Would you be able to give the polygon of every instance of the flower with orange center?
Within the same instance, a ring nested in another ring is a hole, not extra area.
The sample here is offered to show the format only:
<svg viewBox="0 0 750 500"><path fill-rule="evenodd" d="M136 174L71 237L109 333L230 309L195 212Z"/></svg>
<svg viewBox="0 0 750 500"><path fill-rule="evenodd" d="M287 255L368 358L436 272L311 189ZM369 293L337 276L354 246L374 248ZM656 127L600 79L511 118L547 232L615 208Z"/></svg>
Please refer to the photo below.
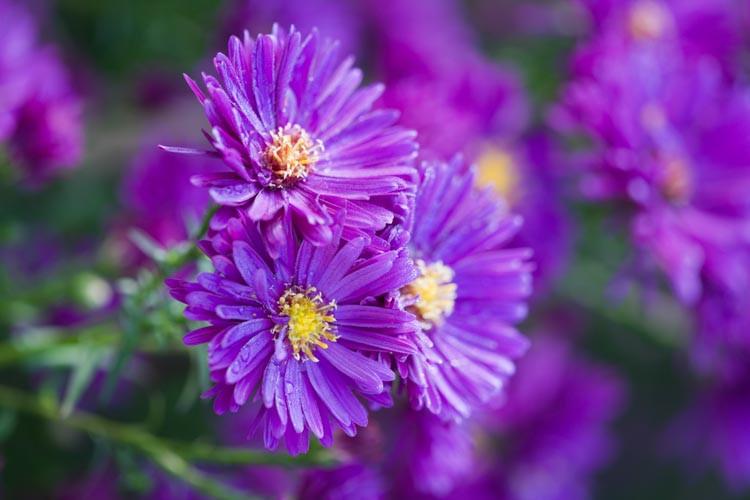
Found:
<svg viewBox="0 0 750 500"><path fill-rule="evenodd" d="M693 190L693 179L689 168L682 159L675 158L667 160L664 166L661 188L662 192L666 199L673 203L678 204L686 202L689 198Z"/></svg>
<svg viewBox="0 0 750 500"><path fill-rule="evenodd" d="M273 175L272 185L276 187L288 186L306 178L319 159L324 149L323 143L319 141L313 141L307 132L298 125L288 125L271 132L271 141L268 145L264 155L268 167Z"/></svg>
<svg viewBox="0 0 750 500"><path fill-rule="evenodd" d="M664 6L653 0L642 0L634 4L630 11L628 19L628 26L630 33L635 40L652 40L657 39L663 36L669 27L671 21L669 13Z"/></svg>

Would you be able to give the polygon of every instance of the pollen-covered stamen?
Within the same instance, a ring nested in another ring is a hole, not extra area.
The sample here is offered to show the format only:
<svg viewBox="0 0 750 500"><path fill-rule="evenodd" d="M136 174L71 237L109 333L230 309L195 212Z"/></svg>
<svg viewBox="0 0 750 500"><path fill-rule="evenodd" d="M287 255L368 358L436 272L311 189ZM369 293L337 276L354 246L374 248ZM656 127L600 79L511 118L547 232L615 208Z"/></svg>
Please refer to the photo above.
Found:
<svg viewBox="0 0 750 500"><path fill-rule="evenodd" d="M496 191L503 199L511 205L518 201L521 195L520 190L520 175L516 161L512 154L504 149L496 147L490 147L480 156L477 163L478 167L477 171L476 184L481 188L486 187L490 187Z"/></svg>
<svg viewBox="0 0 750 500"><path fill-rule="evenodd" d="M661 189L664 196L668 201L677 204L683 203L689 199L692 193L694 187L692 174L689 168L684 161L678 158L673 158L665 161L661 184Z"/></svg>
<svg viewBox="0 0 750 500"><path fill-rule="evenodd" d="M445 318L452 314L456 299L457 285L453 283L454 271L440 261L428 264L419 258L416 262L419 275L415 280L401 289L402 295L409 311L416 315L420 320L432 326L441 324Z"/></svg>
<svg viewBox="0 0 750 500"><path fill-rule="evenodd" d="M661 37L669 27L671 20L670 15L664 6L657 2L652 0L642 0L634 4L631 9L629 14L628 25L632 37L637 40L657 39Z"/></svg>
<svg viewBox="0 0 750 500"><path fill-rule="evenodd" d="M335 342L338 338L332 330L335 319L332 313L336 306L335 300L327 303L323 300L322 296L313 286L305 289L293 285L285 291L278 301L280 315L288 317L288 322L284 325L280 325L275 328L276 335L281 334L281 330L285 328L285 336L292 348L295 359L300 360L300 353L305 354L312 361L317 362L318 358L314 354L313 350L317 347L325 349L329 346L326 342Z"/></svg>
<svg viewBox="0 0 750 500"><path fill-rule="evenodd" d="M319 141L313 141L307 132L298 125L287 125L271 132L271 140L267 145L264 155L267 166L272 174L272 185L278 187L288 186L306 178L319 160L324 150L323 142Z"/></svg>

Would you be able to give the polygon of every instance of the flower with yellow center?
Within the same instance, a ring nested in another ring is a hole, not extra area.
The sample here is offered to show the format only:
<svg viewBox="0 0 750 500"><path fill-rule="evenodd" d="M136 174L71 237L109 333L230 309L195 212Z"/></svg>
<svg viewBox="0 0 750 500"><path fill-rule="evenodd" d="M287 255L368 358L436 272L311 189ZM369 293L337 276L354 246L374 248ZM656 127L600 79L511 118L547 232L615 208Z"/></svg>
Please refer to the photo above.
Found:
<svg viewBox="0 0 750 500"><path fill-rule="evenodd" d="M320 293L313 287L305 289L294 286L286 290L278 301L280 315L289 317L286 327L286 336L293 350L294 359L300 360L300 353L304 353L309 359L317 363L318 359L313 352L314 347L325 349L329 346L326 341L335 342L338 338L332 330L335 319L331 313L336 307L335 300L325 304ZM281 331L283 327L276 327L277 336Z"/></svg>
<svg viewBox="0 0 750 500"><path fill-rule="evenodd" d="M431 326L441 324L445 318L452 314L456 299L457 285L453 283L454 273L452 269L439 261L429 264L419 258L416 262L419 275L414 281L402 288L403 298L408 302L412 302L406 309L414 314L423 322Z"/></svg>
<svg viewBox="0 0 750 500"><path fill-rule="evenodd" d="M476 185L481 188L488 187L492 188L506 201L510 204L515 203L519 197L520 176L516 162L512 154L502 148L490 147L479 158L477 164L477 169Z"/></svg>
<svg viewBox="0 0 750 500"><path fill-rule="evenodd" d="M670 15L664 6L652 0L643 0L634 4L630 11L628 21L628 26L631 36L637 40L652 40L660 38L665 32L669 26L670 20Z"/></svg>
<svg viewBox="0 0 750 500"><path fill-rule="evenodd" d="M271 172L273 177L271 185L275 187L286 187L306 178L319 160L324 148L322 141L313 141L307 132L298 125L287 125L271 132L271 141L267 146L264 154L266 163Z"/></svg>

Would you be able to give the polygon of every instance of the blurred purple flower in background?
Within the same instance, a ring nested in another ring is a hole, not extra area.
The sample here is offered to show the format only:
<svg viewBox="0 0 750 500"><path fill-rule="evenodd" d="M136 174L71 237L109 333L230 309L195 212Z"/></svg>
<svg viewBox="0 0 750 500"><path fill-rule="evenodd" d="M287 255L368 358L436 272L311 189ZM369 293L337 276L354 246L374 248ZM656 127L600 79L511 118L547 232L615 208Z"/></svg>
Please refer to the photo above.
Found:
<svg viewBox="0 0 750 500"><path fill-rule="evenodd" d="M556 116L557 123L564 131L581 132L592 142L591 156L583 177L582 190L589 198L625 202L632 222L632 237L638 248L645 250L646 265L655 264L668 276L677 296L685 303L694 304L708 287L737 292L746 289L750 279L742 257L750 242L750 199L746 195L750 186L750 97L747 90L726 85L712 59L688 58L671 46L651 45L637 47L601 40L584 48L575 60L574 77L563 96L564 111Z"/></svg>
<svg viewBox="0 0 750 500"><path fill-rule="evenodd" d="M478 158L476 184L481 188L490 187L509 204L512 210L523 217L523 225L515 239L518 246L531 248L534 252L535 272L535 296L539 297L541 292L564 272L572 249L573 223L563 203L563 175L566 160L552 138L543 132L534 132L515 145L488 142L484 145Z"/></svg>
<svg viewBox="0 0 750 500"><path fill-rule="evenodd" d="M303 38L299 32L275 27L272 35L261 35L255 41L246 33L244 40L230 38L228 56L219 53L214 62L222 82L205 74L206 94L188 77L188 83L204 107L212 128L210 140L214 150L211 155L220 156L228 168L227 172L195 176L194 181L208 188L215 202L228 207L237 207L251 219L258 222L273 254L277 254L284 243L283 226L288 219L305 239L317 245L329 244L336 215L345 213L343 237L347 240L371 235L393 221L394 215L405 202L404 196L413 191L415 171L412 165L417 149L413 132L394 126L398 113L387 110L372 110L371 106L382 92L382 86L376 85L358 89L362 79L361 71L352 67L353 58L340 58L337 45L314 34ZM374 240L368 242L374 249L384 250L388 248Z"/></svg>
<svg viewBox="0 0 750 500"><path fill-rule="evenodd" d="M190 180L192 176L219 171L219 166L209 158L202 156L179 156L160 150L154 145L158 143L152 136L147 136L140 150L135 156L129 169L126 173L121 186L121 197L125 210L124 218L118 221L115 232L118 257L126 268L143 264L146 256L127 242L126 236L116 234L128 227L138 228L166 248L187 240L189 227L198 223L211 203L210 195L204 190L193 186Z"/></svg>
<svg viewBox="0 0 750 500"><path fill-rule="evenodd" d="M382 100L384 106L395 108L402 112L402 124L417 130L423 157L448 158L461 151L473 158L482 142L490 137L512 138L519 134L526 121L527 112L525 100L517 77L512 71L477 58L462 56L452 72L439 75L416 74L389 82Z"/></svg>
<svg viewBox="0 0 750 500"><path fill-rule="evenodd" d="M188 333L184 340L187 345L209 343L208 361L214 386L206 395L215 398L214 409L218 414L237 410L249 401L258 409L255 425L262 426L265 446L272 450L284 439L290 453L297 454L308 450L310 431L326 446L331 446L333 437L332 422L351 436L356 435L356 426L367 426L367 411L354 394L358 394L382 406L390 406L391 400L384 383L395 379L386 363L365 354L410 354L414 349L410 337L416 328L412 314L378 305L380 297L410 283L415 277L415 270L403 252L389 251L370 258L361 258L366 244L365 238L356 238L339 247L340 235L336 234L328 246L316 247L305 241L299 243L288 225L282 255L273 260L256 225L243 215L241 219L232 219L225 229L203 244L202 249L212 259L216 272L199 274L197 284L172 279L168 282L174 297L187 304L186 317L196 321L207 321L209 325Z"/></svg>
<svg viewBox="0 0 750 500"><path fill-rule="evenodd" d="M360 56L365 20L361 15L361 0L338 1L334 0L289 0L279 1L257 0L231 0L227 9L224 38L248 30L252 35L269 32L275 24L286 26L294 25L301 33L309 33L315 28L327 37L338 41L342 54L353 54Z"/></svg>
<svg viewBox="0 0 750 500"><path fill-rule="evenodd" d="M82 114L82 105L72 86L71 77L54 48L38 46L37 31L33 18L23 8L7 0L0 0L0 32L4 34L0 47L0 139L6 142L11 158L17 161L24 169L23 176L29 184L39 184L49 179L59 170L75 166L80 159L83 145Z"/></svg>
<svg viewBox="0 0 750 500"><path fill-rule="evenodd" d="M656 43L677 44L689 59L707 57L718 61L727 75L736 77L743 40L743 22L747 6L735 0L577 0L588 14L594 36L616 39L633 46Z"/></svg>
<svg viewBox="0 0 750 500"><path fill-rule="evenodd" d="M333 500L345 500L353 498L365 500L378 500L384 498L384 486L377 472L365 465L356 462L332 468L320 469L310 469L303 474L295 496L300 500L316 500L320 499Z"/></svg>
<svg viewBox="0 0 750 500"><path fill-rule="evenodd" d="M416 261L419 277L401 290L399 301L418 317L422 329L420 353L398 364L402 376L408 380L407 389L412 405L417 409L424 408L447 419L459 420L469 416L473 410L498 394L515 370L514 360L525 352L529 343L513 326L524 318L527 310L526 302L531 292L531 250L507 246L521 226L521 219L508 213L506 205L490 190L476 191L473 170L467 168L459 157L448 163L426 163L423 167L423 178L409 226L411 255Z"/></svg>
<svg viewBox="0 0 750 500"><path fill-rule="evenodd" d="M387 86L383 99L384 105L402 111L402 124L417 130L423 156L434 156L444 159L463 151L470 159L477 155L478 144L490 137L512 139L520 133L528 120L527 102L518 75L508 67L487 59L477 48L474 36L463 18L460 7L455 0L424 1L420 0L407 2L389 0L369 2L375 32L378 39L377 61ZM432 36L435 32L441 33L440 37Z"/></svg>
<svg viewBox="0 0 750 500"><path fill-rule="evenodd" d="M502 444L502 451L495 472L503 494L499 497L515 500L576 500L590 498L589 486L594 474L611 460L614 450L613 434L609 426L624 405L625 393L623 383L610 369L587 360L574 352L573 345L558 332L544 331L533 336L533 348L519 364L518 373L510 383L505 404L487 420L487 425L497 430Z"/></svg>
<svg viewBox="0 0 750 500"><path fill-rule="evenodd" d="M404 409L394 423L395 429L394 443L390 459L386 460L388 476L393 481L392 498L402 496L412 498L427 497L450 497L451 492L459 486L473 478L478 467L474 444L469 426L445 421L429 412Z"/></svg>

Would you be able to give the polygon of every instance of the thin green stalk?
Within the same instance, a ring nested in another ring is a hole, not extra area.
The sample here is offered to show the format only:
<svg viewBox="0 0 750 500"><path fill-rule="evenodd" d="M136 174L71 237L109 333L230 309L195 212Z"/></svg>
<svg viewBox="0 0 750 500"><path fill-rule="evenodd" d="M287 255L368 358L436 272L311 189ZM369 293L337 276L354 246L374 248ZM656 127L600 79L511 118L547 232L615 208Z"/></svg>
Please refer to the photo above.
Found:
<svg viewBox="0 0 750 500"><path fill-rule="evenodd" d="M185 443L161 439L134 425L111 421L96 415L84 412L74 412L65 418L61 418L60 410L53 401L44 401L16 389L0 385L0 406L40 417L85 432L93 437L97 437L135 449L147 457L168 473L190 485L204 494L221 499L250 498L210 478L194 467L190 465L190 461L229 465L276 465L288 467L321 466L331 465L332 459L321 451L314 452L306 456L297 458L237 448L219 447L201 443Z"/></svg>

